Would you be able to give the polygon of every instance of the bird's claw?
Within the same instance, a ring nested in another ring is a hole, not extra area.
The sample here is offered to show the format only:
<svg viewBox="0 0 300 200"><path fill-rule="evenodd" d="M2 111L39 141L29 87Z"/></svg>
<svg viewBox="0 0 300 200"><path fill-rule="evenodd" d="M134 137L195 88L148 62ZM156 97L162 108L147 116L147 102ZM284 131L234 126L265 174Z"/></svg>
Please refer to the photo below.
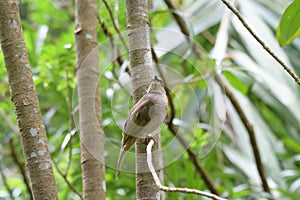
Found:
<svg viewBox="0 0 300 200"><path fill-rule="evenodd" d="M154 136L152 134L148 134L146 137L146 142L147 144L152 140L155 142Z"/></svg>

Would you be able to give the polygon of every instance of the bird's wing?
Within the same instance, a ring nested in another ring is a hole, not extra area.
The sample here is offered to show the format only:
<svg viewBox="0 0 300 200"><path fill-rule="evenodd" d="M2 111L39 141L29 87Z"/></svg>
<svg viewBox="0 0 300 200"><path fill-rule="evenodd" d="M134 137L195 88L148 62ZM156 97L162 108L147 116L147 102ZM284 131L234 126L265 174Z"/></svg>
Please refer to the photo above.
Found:
<svg viewBox="0 0 300 200"><path fill-rule="evenodd" d="M136 135L137 137L140 132L140 130L144 127L151 121L150 114L150 109L153 105L154 104L151 100L151 98L145 98L145 97L140 99L134 106L129 114L128 118L125 123L124 126L122 144L122 148L121 148L118 160L116 175L116 179L118 179L122 163L123 162L125 153L129 150L136 140Z"/></svg>
<svg viewBox="0 0 300 200"><path fill-rule="evenodd" d="M128 134L132 136L138 135L139 131L140 130L148 124L151 120L150 113L149 114L150 109L154 104L150 97L143 96L141 100L136 104L134 106L131 111L127 120L125 123L124 128L124 133Z"/></svg>

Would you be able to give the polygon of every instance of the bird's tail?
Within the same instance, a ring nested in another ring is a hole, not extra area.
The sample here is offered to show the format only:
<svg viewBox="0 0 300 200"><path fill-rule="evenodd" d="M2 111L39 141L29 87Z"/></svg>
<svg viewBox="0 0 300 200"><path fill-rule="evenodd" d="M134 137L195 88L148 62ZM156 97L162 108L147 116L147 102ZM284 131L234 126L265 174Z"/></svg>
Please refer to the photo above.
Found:
<svg viewBox="0 0 300 200"><path fill-rule="evenodd" d="M121 148L118 160L116 172L115 176L116 180L118 180L121 168L124 158L124 156L126 152L123 148Z"/></svg>

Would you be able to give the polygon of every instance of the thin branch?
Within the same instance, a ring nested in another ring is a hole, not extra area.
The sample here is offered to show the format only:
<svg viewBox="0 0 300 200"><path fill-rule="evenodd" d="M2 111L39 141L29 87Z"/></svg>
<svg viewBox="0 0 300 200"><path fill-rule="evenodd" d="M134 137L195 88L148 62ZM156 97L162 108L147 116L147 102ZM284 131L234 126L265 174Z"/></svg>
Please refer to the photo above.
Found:
<svg viewBox="0 0 300 200"><path fill-rule="evenodd" d="M254 155L256 163L256 166L260 176L262 183L263 189L271 195L272 195L270 188L268 184L261 158L255 136L254 130L252 125L246 116L244 112L234 94L231 90L225 83L220 75L216 74L215 78L218 84L224 88L226 94L232 103L237 112L241 119L248 133L251 145Z"/></svg>
<svg viewBox="0 0 300 200"><path fill-rule="evenodd" d="M71 165L72 157L73 146L72 141L72 131L68 133L70 135L69 144L69 153L68 157L67 166L65 170L64 175L67 176Z"/></svg>
<svg viewBox="0 0 300 200"><path fill-rule="evenodd" d="M119 27L118 29L116 22L115 24L115 22L114 17L112 11L109 6L107 2L105 1L107 0L102 0L105 5L105 6L109 13L109 15L113 24L114 28L118 34L118 35L120 38L123 44L127 51L128 49L128 47L124 39L120 33Z"/></svg>
<svg viewBox="0 0 300 200"><path fill-rule="evenodd" d="M224 84L222 84L225 88L226 95L228 96L233 103L242 120L244 124L247 129L255 158L258 171L260 175L263 185L264 190L269 193L271 194L271 192L267 182L260 156L257 145L254 133L253 127L249 122L244 113L242 109L239 105L233 94L228 87L224 86ZM222 0L229 8L231 10L236 14L246 28L269 53L271 52L271 55L280 63L284 63L272 52L270 50L264 43L249 27L235 8L231 6L232 5L225 0ZM168 124L169 128L173 134L176 134L176 130L172 130L172 124ZM222 81L220 78L218 81L218 75L216 75L217 82L220 84ZM299 79L296 76L296 79L294 78L298 84ZM182 31L185 27L184 26L180 28ZM289 69L291 71L286 65L285 65L284 69L285 68ZM180 23L177 22L179 25L180 27Z"/></svg>
<svg viewBox="0 0 300 200"><path fill-rule="evenodd" d="M295 81L299 86L300 84L300 78L294 73L292 69L287 66L274 52L268 47L262 39L258 37L255 33L250 27L241 15L238 10L234 7L226 0L221 0L237 17L243 25L248 31L263 48L279 63L283 68Z"/></svg>
<svg viewBox="0 0 300 200"><path fill-rule="evenodd" d="M19 133L19 129L18 128L15 124L1 107L0 109L0 113L1 117L5 120L6 123L13 132L18 133Z"/></svg>
<svg viewBox="0 0 300 200"><path fill-rule="evenodd" d="M199 59L200 57L201 51L197 45L193 42L191 40L192 34L191 34L185 21L182 16L175 12L173 11L177 9L175 7L172 3L171 0L165 0L165 2L169 9L170 10L172 11L172 14L182 33L186 35L186 39L187 41L192 47L191 49L197 54L195 54Z"/></svg>
<svg viewBox="0 0 300 200"><path fill-rule="evenodd" d="M184 20L178 13L174 12L175 11L177 10L173 4L172 4L171 0L164 0L164 1L168 7L170 11L173 11L172 14L174 18L179 26L179 27L181 30L181 32L188 36L190 36L190 31L189 31L185 21Z"/></svg>
<svg viewBox="0 0 300 200"><path fill-rule="evenodd" d="M70 134L69 145L69 155L66 169L64 174L67 176L69 170L71 165L72 157L72 151L73 147L72 140L72 131L74 128L75 127L74 120L72 112L71 97L71 91L69 81L68 69L66 69L66 97L67 95L66 100L69 116L69 133L67 134Z"/></svg>
<svg viewBox="0 0 300 200"><path fill-rule="evenodd" d="M225 199L214 194L198 190L194 189L186 188L180 188L170 187L164 186L162 185L153 165L152 160L152 148L154 144L154 141L152 137L150 140L150 141L147 146L147 163L150 171L156 184L159 189L160 190L168 192L177 192L186 193L190 193L207 197L212 199L219 200L225 200Z"/></svg>
<svg viewBox="0 0 300 200"><path fill-rule="evenodd" d="M188 154L189 158L193 164L197 171L201 176L201 177L207 186L210 191L214 194L218 195L218 192L212 181L210 177L202 167L198 161L197 162L197 157L190 148L187 142L178 132L178 127L171 123L167 123L168 127L168 128L175 137L176 137L186 150Z"/></svg>
<svg viewBox="0 0 300 200"><path fill-rule="evenodd" d="M71 97L71 87L69 83L69 72L67 68L66 71L66 86L67 84L66 91L66 102L68 110L69 116L69 130L68 134L70 135L69 144L69 153L68 157L67 166L64 173L58 168L57 163L53 160L54 165L59 174L61 175L71 190L76 194L82 199L82 197L81 195L74 187L69 181L67 178L69 170L71 165L72 157L72 151L73 147L72 138L72 132L75 126L72 112Z"/></svg>
<svg viewBox="0 0 300 200"><path fill-rule="evenodd" d="M122 65L124 61L122 59L120 55L119 57L120 53L119 50L114 43L113 35L112 34L109 30L106 25L101 19L99 15L97 15L97 18L101 28L103 32L109 40L112 48L112 51L116 50L117 55L116 57L117 61L120 66ZM127 48L125 45L124 48Z"/></svg>
<svg viewBox="0 0 300 200"><path fill-rule="evenodd" d="M26 186L26 188L30 196L30 199L33 199L32 191L27 177L26 174L25 166L24 163L22 163L19 159L19 158L15 149L15 147L13 143L13 139L10 139L9 142L10 147L11 151L11 155L13 159L17 165L20 171L23 178L23 180Z"/></svg>
<svg viewBox="0 0 300 200"><path fill-rule="evenodd" d="M166 81L165 75L162 70L159 64L159 60L155 52L153 47L152 46L151 51L152 57L155 64L155 66L160 75L160 76L165 84L166 95L167 95L168 100L170 108L170 113L168 117L168 122L172 122L175 116L175 108L174 104L172 100L172 97L170 89L168 83Z"/></svg>
<svg viewBox="0 0 300 200"><path fill-rule="evenodd" d="M189 158L205 183L210 191L215 194L218 195L217 189L216 188L211 180L211 179L204 169L202 167L197 160L197 157L189 147L188 143L185 140L178 132L178 128L173 124L173 120L175 116L176 113L175 108L172 97L171 92L168 86L163 72L159 64L159 60L153 48L151 48L151 51L154 62L156 64L156 68L158 71L166 86L167 87L165 87L170 109L170 113L167 120L166 121L168 128L173 135L179 140L182 145L186 150L188 152Z"/></svg>
<svg viewBox="0 0 300 200"><path fill-rule="evenodd" d="M119 50L114 43L114 39L112 33L109 31L104 22L102 22L102 21L99 15L98 14L97 18L100 25L103 31L103 32L106 36L109 39L112 50L112 52L117 54L115 57L113 54L112 58L116 58L116 62L115 60L112 61L112 71L111 69L114 78L116 79L120 87L129 95L130 95L129 93L124 87L120 81L116 73L115 67L116 69L116 63L121 67L124 62L124 61L120 55L120 51ZM125 71L130 75L130 72L128 66ZM127 48L126 46L123 47Z"/></svg>
<svg viewBox="0 0 300 200"><path fill-rule="evenodd" d="M61 171L57 165L57 163L53 160L54 165L57 171L62 177L65 181L69 187L74 193L78 195L81 200L83 199L82 195L80 194L68 179L66 175Z"/></svg>
<svg viewBox="0 0 300 200"><path fill-rule="evenodd" d="M14 161L17 165L20 171L23 178L23 180L26 186L27 190L30 195L30 199L33 199L31 188L26 175L26 171L23 163L21 163L17 154L15 148L13 144L13 140L12 137L9 141L10 148L12 157ZM0 110L0 114L2 117L6 122L10 129L16 133L20 134L19 133L19 130L17 126L14 123L9 117L4 110L3 111L1 107Z"/></svg>
<svg viewBox="0 0 300 200"><path fill-rule="evenodd" d="M202 33L203 36L209 43L214 44L216 40L215 36L210 33L209 30L204 30Z"/></svg>
<svg viewBox="0 0 300 200"><path fill-rule="evenodd" d="M0 165L0 172L3 182L4 185L8 192L10 196L10 197L12 200L15 199L13 195L13 190L12 190L7 182L7 179L3 171L2 165Z"/></svg>

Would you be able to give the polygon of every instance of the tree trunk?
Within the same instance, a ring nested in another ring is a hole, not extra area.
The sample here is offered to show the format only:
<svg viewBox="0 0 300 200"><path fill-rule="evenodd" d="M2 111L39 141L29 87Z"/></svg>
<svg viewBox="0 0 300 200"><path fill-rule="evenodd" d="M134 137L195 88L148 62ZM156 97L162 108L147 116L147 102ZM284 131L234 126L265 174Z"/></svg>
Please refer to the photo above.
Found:
<svg viewBox="0 0 300 200"><path fill-rule="evenodd" d="M95 0L88 0L86 1L76 0L75 36L76 42L77 59L76 66L77 70L78 90L80 138L81 136L81 163L82 171L83 193L83 199L105 199L105 176L104 153L104 135L102 126L101 101L99 82L99 78L97 40L97 4Z"/></svg>
<svg viewBox="0 0 300 200"><path fill-rule="evenodd" d="M130 71L132 76L133 98L135 104L144 95L150 82L153 77L152 60L149 29L148 22L148 0L126 0L127 16L127 22L129 42L130 60ZM161 200L161 194L158 189L148 168L146 160L146 145L145 139L142 138L137 140L136 145L136 195L138 200L143 199L158 199L159 195ZM159 146L159 132L155 137L156 142L153 151L155 151L153 158L153 163L156 169L161 169ZM161 170L157 170L158 175Z"/></svg>
<svg viewBox="0 0 300 200"><path fill-rule="evenodd" d="M0 0L0 37L8 75L11 92L11 97L14 104L20 133L21 141L26 163L28 169L34 199L58 199L56 186L52 168L51 159L48 149L48 143L45 129L40 112L39 103L33 80L23 35L23 31L21 26L18 6L14 0Z"/></svg>

